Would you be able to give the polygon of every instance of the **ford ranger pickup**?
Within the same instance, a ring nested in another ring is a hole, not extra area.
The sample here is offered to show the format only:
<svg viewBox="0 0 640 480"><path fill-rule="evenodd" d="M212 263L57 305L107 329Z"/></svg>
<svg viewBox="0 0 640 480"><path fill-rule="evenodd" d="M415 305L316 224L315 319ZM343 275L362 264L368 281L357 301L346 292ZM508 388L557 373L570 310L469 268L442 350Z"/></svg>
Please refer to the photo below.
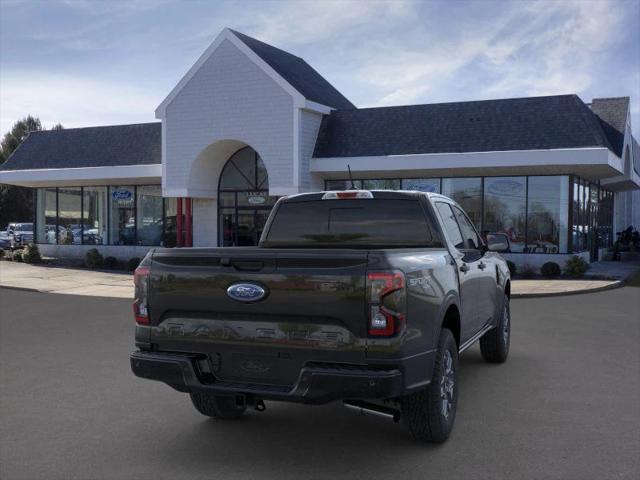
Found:
<svg viewBox="0 0 640 480"><path fill-rule="evenodd" d="M139 377L161 381L181 392L188 393L197 411L207 416L222 419L238 419L250 406L262 412L266 400L320 404L339 401L360 413L376 415L403 422L416 440L442 442L450 435L454 422L458 397L458 355L478 340L484 360L497 363L507 360L510 337L510 274L505 260L496 252L508 250L508 238L501 234L490 234L483 240L459 205L445 196L423 192L350 190L301 194L280 198L271 212L257 247L152 249L135 272L135 342L138 350L131 354L131 369Z"/></svg>

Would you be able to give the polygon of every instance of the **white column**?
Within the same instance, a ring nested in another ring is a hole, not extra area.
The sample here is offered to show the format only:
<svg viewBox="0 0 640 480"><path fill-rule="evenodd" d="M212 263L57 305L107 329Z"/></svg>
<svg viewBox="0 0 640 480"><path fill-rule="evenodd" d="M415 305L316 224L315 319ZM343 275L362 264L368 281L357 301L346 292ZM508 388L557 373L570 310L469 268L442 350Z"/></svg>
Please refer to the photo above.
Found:
<svg viewBox="0 0 640 480"><path fill-rule="evenodd" d="M214 247L218 246L218 206L217 199L201 198L194 198L192 202L193 230L193 247Z"/></svg>

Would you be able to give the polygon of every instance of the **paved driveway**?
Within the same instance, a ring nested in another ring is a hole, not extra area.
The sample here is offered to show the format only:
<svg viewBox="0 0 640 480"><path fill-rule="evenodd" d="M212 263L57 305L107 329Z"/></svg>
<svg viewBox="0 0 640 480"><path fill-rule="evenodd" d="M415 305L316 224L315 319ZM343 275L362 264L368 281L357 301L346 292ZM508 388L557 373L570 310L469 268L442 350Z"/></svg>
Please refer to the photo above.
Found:
<svg viewBox="0 0 640 480"><path fill-rule="evenodd" d="M627 287L607 292L545 299L513 300L513 344L509 363L499 366L483 364L476 347L462 355L461 396L456 426L451 438L444 446L416 445L402 427L383 420L360 417L337 405L317 407L269 403L265 413L252 412L240 422L226 423L204 418L194 411L186 397L161 384L134 378L129 370L128 355L132 347L133 322L128 300L0 290L0 477L4 479L135 479L378 478L571 479L640 478L640 288Z"/></svg>

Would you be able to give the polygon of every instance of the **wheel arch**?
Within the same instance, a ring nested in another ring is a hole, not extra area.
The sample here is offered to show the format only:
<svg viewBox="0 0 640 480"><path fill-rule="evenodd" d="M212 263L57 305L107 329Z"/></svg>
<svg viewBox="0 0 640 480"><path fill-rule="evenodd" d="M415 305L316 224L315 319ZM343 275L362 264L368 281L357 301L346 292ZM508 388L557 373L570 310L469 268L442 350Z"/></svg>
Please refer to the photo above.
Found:
<svg viewBox="0 0 640 480"><path fill-rule="evenodd" d="M452 302L445 309L441 324L441 329L449 329L453 333L457 346L459 347L461 343L461 317L460 310L457 304Z"/></svg>

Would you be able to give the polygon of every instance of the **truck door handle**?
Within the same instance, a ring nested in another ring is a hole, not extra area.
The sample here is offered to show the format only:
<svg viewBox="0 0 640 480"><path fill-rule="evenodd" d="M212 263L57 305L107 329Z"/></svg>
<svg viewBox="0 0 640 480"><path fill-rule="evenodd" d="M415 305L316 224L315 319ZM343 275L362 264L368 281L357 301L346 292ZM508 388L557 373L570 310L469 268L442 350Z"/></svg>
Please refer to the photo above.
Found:
<svg viewBox="0 0 640 480"><path fill-rule="evenodd" d="M478 266L479 269L483 270L485 269L487 265L482 262L480 262Z"/></svg>
<svg viewBox="0 0 640 480"><path fill-rule="evenodd" d="M465 262L464 264L460 266L460 271L465 273L469 271L470 269L470 268Z"/></svg>

